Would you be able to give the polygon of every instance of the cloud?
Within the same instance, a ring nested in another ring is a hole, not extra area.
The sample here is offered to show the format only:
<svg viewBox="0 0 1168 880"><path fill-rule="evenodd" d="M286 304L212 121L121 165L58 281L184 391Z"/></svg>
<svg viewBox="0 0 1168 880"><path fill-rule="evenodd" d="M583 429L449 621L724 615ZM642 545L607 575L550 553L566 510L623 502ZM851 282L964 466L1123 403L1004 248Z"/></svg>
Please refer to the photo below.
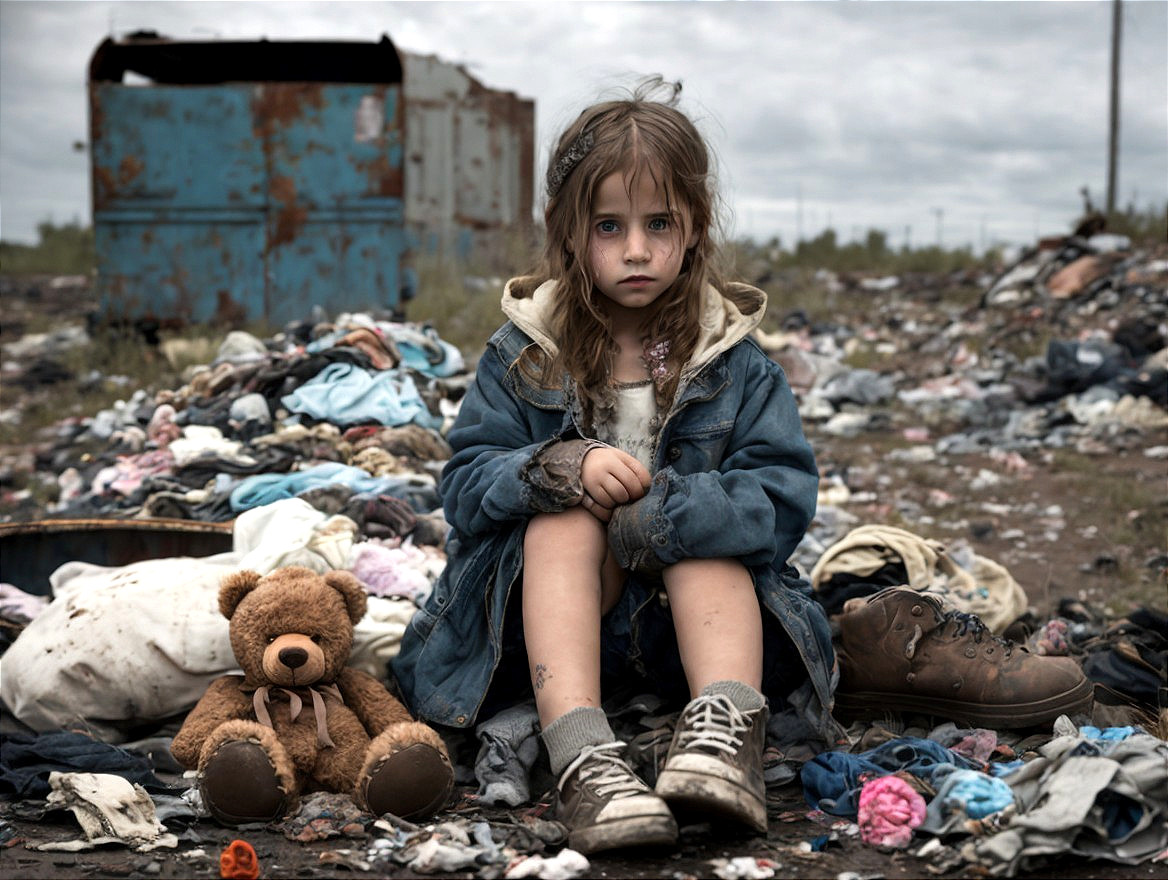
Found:
<svg viewBox="0 0 1168 880"><path fill-rule="evenodd" d="M89 219L87 158L70 147L86 135L85 69L91 53L104 36L147 27L178 38L375 39L387 32L399 47L463 64L488 86L516 92L537 101L537 151L541 160L557 132L604 90L652 72L683 80L683 102L715 149L735 232L756 237L814 235L829 221L845 239L872 226L889 230L895 243L933 241L939 209L946 244L1033 240L1034 235L1066 231L1081 207L1080 186L1102 202L1106 171L1111 2L738 2L517 2L8 2L0 3L0 187L4 239L31 240L38 220ZM1119 199L1162 204L1168 199L1168 3L1125 2Z"/></svg>

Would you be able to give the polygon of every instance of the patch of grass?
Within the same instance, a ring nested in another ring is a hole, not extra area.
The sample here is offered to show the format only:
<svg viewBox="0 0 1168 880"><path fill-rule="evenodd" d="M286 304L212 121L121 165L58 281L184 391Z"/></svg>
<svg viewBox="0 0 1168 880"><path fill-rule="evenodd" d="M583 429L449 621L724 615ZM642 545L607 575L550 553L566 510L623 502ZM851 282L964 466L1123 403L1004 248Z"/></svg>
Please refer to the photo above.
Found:
<svg viewBox="0 0 1168 880"><path fill-rule="evenodd" d="M50 222L38 224L39 243L33 246L0 241L0 270L8 274L21 275L45 273L54 274L89 274L96 268L96 257L93 228L74 223L57 226Z"/></svg>
<svg viewBox="0 0 1168 880"><path fill-rule="evenodd" d="M0 425L0 444L31 444L41 430L66 418L91 416L129 397L139 388L151 394L159 390L178 388L183 384L183 373L188 367L209 363L217 352L222 335L210 328L194 327L180 334L165 334L158 349L148 345L135 333L98 329L88 342L49 356L52 361L73 378L37 387L26 388L6 383L0 390L0 408L22 406L20 423Z"/></svg>
<svg viewBox="0 0 1168 880"><path fill-rule="evenodd" d="M457 347L469 361L477 360L490 336L505 320L500 305L504 282L471 274L463 263L436 255L424 255L415 260L419 279L419 295L408 304L407 320L433 325L442 339Z"/></svg>

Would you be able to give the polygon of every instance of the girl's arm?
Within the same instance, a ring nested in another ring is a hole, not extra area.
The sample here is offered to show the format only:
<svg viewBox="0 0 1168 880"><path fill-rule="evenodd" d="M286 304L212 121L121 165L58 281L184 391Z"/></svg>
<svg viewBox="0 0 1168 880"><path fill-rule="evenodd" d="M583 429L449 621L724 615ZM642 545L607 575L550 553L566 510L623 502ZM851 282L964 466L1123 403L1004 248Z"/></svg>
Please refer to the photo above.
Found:
<svg viewBox="0 0 1168 880"><path fill-rule="evenodd" d="M465 535L477 535L497 530L502 524L525 520L540 512L561 510L581 501L580 460L597 442L582 440L563 441L560 434L564 421L563 411L543 409L519 399L506 375L506 368L497 351L487 347L448 438L454 453L443 471L441 488L444 516L455 529Z"/></svg>
<svg viewBox="0 0 1168 880"><path fill-rule="evenodd" d="M618 508L609 525L610 544L621 567L653 573L685 558L734 558L749 566L784 563L797 546L814 513L819 476L812 451L803 434L794 398L780 367L753 348L735 353L749 360L745 375L735 372L732 384L721 393L740 395L735 421L716 470L685 474L668 465L654 476L650 490L641 500Z"/></svg>

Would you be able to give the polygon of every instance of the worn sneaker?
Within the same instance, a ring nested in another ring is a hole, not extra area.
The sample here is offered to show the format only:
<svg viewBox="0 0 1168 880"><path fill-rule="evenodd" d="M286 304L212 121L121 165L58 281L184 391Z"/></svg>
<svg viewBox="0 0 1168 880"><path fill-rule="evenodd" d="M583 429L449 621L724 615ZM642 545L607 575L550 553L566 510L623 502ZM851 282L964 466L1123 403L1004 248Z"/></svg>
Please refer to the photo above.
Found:
<svg viewBox="0 0 1168 880"><path fill-rule="evenodd" d="M622 742L587 747L563 770L558 787L557 818L569 828L568 846L584 854L623 847L674 844L677 838L677 825L666 803L649 789L620 756L625 747Z"/></svg>
<svg viewBox="0 0 1168 880"><path fill-rule="evenodd" d="M841 679L836 695L836 712L845 718L895 711L915 712L988 728L1020 728L1046 723L1060 715L1088 711L1092 702L1093 687L1074 658L1035 655L1019 644L994 636L976 615L944 609L935 597L906 588L887 588L867 599L850 601L839 618Z"/></svg>
<svg viewBox="0 0 1168 880"><path fill-rule="evenodd" d="M662 771L657 781L656 792L672 807L689 812L728 818L748 825L758 832L765 832L767 827L762 757L764 749L768 713L765 707L749 712L741 712L726 695L712 694L694 698L682 712Z"/></svg>

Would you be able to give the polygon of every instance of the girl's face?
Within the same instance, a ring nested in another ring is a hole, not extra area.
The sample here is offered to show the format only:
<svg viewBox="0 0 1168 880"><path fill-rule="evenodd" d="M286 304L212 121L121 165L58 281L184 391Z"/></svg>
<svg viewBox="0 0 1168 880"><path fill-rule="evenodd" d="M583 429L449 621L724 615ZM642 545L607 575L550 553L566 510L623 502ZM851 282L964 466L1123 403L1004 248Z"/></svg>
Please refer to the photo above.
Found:
<svg viewBox="0 0 1168 880"><path fill-rule="evenodd" d="M698 234L693 230L689 211L679 204L670 210L663 190L646 167L637 172L615 172L602 179L596 191L590 221L588 260L594 284L602 295L600 305L612 319L629 315L629 311L647 307L672 285L680 273L686 249L696 245Z"/></svg>

